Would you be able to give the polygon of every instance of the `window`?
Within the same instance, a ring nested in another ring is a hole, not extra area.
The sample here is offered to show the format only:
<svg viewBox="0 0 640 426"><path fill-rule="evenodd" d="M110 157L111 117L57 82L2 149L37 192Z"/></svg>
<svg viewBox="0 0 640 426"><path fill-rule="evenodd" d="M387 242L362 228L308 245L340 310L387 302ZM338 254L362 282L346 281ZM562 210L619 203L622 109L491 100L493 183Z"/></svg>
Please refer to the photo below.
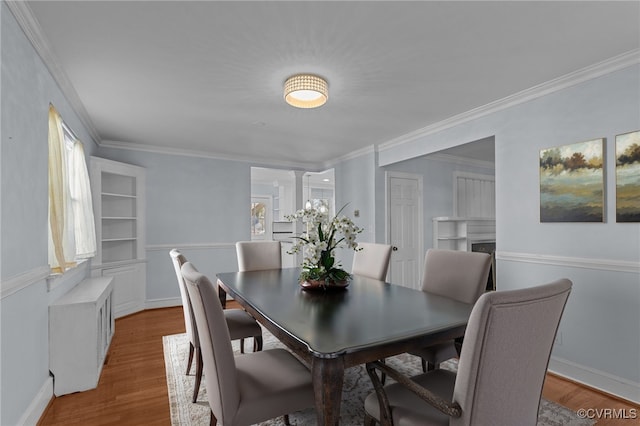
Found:
<svg viewBox="0 0 640 426"><path fill-rule="evenodd" d="M95 256L96 252L95 228L89 178L82 144L65 124L54 107L50 104L49 113L49 135L48 139L49 153L49 262L52 272L62 273L67 269L76 265L76 261Z"/></svg>

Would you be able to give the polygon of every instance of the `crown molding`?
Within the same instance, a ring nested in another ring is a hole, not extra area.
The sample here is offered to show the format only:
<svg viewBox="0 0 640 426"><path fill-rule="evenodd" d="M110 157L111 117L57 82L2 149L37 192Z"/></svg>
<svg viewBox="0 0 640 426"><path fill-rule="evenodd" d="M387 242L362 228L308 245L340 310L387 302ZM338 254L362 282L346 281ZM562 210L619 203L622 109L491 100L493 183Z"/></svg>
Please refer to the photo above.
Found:
<svg viewBox="0 0 640 426"><path fill-rule="evenodd" d="M393 139L378 146L380 152L385 151L415 140L482 117L529 101L567 88L581 83L640 63L640 49L635 49L609 59L524 90L503 98L414 131Z"/></svg>
<svg viewBox="0 0 640 426"><path fill-rule="evenodd" d="M305 167L319 170L372 152L380 152L392 149L398 146L484 116L537 98L621 69L640 63L640 49L635 49L609 59L517 93L411 132L378 145L364 148L325 162L302 164L298 162L257 160L246 156L229 156L201 151L154 147L148 145L102 140L79 96L63 69L59 64L38 22L26 1L12 0L4 0L9 9L38 54L94 141L98 146L175 155L182 155L234 161L248 162L257 165L300 168Z"/></svg>
<svg viewBox="0 0 640 426"><path fill-rule="evenodd" d="M96 145L100 146L101 138L90 117L83 103L57 59L44 34L40 25L26 1L4 0L17 22L58 85L60 89L86 129Z"/></svg>
<svg viewBox="0 0 640 426"><path fill-rule="evenodd" d="M103 140L99 147L108 148L130 150L160 154L212 159L230 161L245 162L257 167L277 167L297 169L304 168L321 170L316 163L306 163L298 161L283 161L261 160L254 157L246 156L237 156L227 155L205 151L168 147L162 147L145 144L110 140Z"/></svg>
<svg viewBox="0 0 640 426"><path fill-rule="evenodd" d="M347 161L353 159L369 154L373 153L377 153L377 149L374 145L370 145L363 148L351 152L344 155L323 163L325 169L332 167L341 162Z"/></svg>

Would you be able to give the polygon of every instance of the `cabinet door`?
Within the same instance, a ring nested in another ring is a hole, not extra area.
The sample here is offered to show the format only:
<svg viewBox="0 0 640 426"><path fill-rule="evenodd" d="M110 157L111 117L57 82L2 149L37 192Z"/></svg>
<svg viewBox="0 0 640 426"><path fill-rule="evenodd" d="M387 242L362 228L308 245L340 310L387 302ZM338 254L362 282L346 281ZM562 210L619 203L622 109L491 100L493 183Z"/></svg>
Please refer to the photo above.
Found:
<svg viewBox="0 0 640 426"><path fill-rule="evenodd" d="M114 314L116 318L136 312L144 309L145 287L145 279L146 273L144 264L132 264L118 267L102 269L102 276L108 276L113 277L114 289L112 299Z"/></svg>

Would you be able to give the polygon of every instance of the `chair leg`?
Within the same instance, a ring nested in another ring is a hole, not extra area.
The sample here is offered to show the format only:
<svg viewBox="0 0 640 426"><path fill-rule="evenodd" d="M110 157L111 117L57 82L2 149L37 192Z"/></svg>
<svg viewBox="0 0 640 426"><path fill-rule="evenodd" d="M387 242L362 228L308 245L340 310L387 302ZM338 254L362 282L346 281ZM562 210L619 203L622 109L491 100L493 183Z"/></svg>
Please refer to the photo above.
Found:
<svg viewBox="0 0 640 426"><path fill-rule="evenodd" d="M364 426L375 426L377 422L375 418L371 416L367 413L365 411L364 422Z"/></svg>
<svg viewBox="0 0 640 426"><path fill-rule="evenodd" d="M285 426L290 426L290 420L288 414L286 414L282 417L284 417L284 422Z"/></svg>
<svg viewBox="0 0 640 426"><path fill-rule="evenodd" d="M263 346L263 340L261 335L257 336L254 336L254 352L257 352L262 350Z"/></svg>
<svg viewBox="0 0 640 426"><path fill-rule="evenodd" d="M190 341L189 346L190 344L189 352L187 369L185 374L188 375L191 369L191 367L193 359L194 351L194 347L192 343Z"/></svg>
<svg viewBox="0 0 640 426"><path fill-rule="evenodd" d="M240 350L241 354L244 354L244 338L242 339L240 339Z"/></svg>
<svg viewBox="0 0 640 426"><path fill-rule="evenodd" d="M454 345L459 358L461 354L461 352L463 341L463 337L455 339L454 344Z"/></svg>
<svg viewBox="0 0 640 426"><path fill-rule="evenodd" d="M197 400L198 394L202 376L203 368L203 363L201 349L196 347L196 375L195 380L194 391L192 401L194 404Z"/></svg>
<svg viewBox="0 0 640 426"><path fill-rule="evenodd" d="M431 363L429 363L423 358L421 359L422 369L423 373L429 371L431 371L437 368L437 366Z"/></svg>

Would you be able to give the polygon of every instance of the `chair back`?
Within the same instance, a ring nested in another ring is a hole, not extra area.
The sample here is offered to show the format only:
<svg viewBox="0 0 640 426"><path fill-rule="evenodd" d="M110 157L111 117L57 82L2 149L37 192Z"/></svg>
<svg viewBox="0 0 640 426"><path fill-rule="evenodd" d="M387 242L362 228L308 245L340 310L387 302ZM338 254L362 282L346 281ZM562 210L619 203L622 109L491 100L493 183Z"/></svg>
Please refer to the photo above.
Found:
<svg viewBox="0 0 640 426"><path fill-rule="evenodd" d="M384 281L386 278L392 249L391 245L386 244L366 243L358 243L358 246L361 250L356 251L353 259L352 274L371 278Z"/></svg>
<svg viewBox="0 0 640 426"><path fill-rule="evenodd" d="M275 269L281 269L282 265L281 249L281 245L280 241L240 241L236 243L236 248L239 272Z"/></svg>
<svg viewBox="0 0 640 426"><path fill-rule="evenodd" d="M422 290L458 300L462 302L471 304L476 302L480 295L485 291L491 264L491 256L487 253L434 249L429 249L426 253L422 284Z"/></svg>
<svg viewBox="0 0 640 426"><path fill-rule="evenodd" d="M170 252L170 256L172 260L176 275L182 300L183 310L186 332L189 339L194 348L199 348L199 342L196 323L192 310L191 303L184 279L181 272L182 265L188 261L177 249L172 249Z"/></svg>
<svg viewBox="0 0 640 426"><path fill-rule="evenodd" d="M206 276L201 273L188 261L181 269L192 304L194 314L198 328L204 369L204 377L208 401L212 411L218 421L224 424L231 424L238 410L240 399L236 366L229 333L222 307L218 298L217 289Z"/></svg>
<svg viewBox="0 0 640 426"><path fill-rule="evenodd" d="M461 405L462 417L450 420L450 425L536 425L543 383L556 333L572 284L568 279L561 279L549 284L525 289L484 293L479 299L471 313L459 362L454 391L453 400Z"/></svg>

